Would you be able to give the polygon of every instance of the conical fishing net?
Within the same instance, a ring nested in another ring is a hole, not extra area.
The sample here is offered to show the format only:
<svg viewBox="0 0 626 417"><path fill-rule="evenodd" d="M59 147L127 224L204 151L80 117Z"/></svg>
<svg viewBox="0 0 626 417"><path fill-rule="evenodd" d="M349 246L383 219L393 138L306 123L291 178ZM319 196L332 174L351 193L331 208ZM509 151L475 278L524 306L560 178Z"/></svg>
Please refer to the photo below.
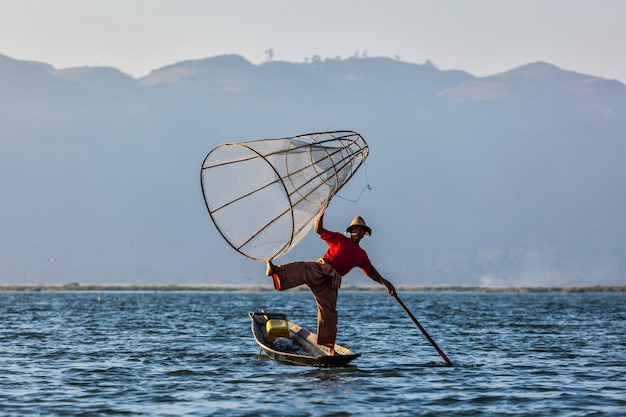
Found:
<svg viewBox="0 0 626 417"><path fill-rule="evenodd" d="M210 151L205 158L201 170L201 185L207 209L217 229L230 246L243 255L256 260L275 259L285 254L303 238L314 223L318 214L355 173L368 155L368 145L358 133L347 131L334 131L308 134L294 137L221 144Z"/></svg>

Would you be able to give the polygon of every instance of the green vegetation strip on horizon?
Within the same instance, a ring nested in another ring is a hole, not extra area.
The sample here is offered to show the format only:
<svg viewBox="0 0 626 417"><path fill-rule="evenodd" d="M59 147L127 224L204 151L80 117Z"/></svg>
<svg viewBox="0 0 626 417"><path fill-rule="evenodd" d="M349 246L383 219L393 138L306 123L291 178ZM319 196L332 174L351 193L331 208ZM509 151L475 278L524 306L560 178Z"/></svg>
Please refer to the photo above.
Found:
<svg viewBox="0 0 626 417"><path fill-rule="evenodd" d="M71 283L66 285L0 285L0 291L7 292L40 292L73 291L87 292L92 291L138 291L171 292L244 291L250 292L273 291L273 286L235 286L213 285L98 285ZM622 293L626 292L626 286L583 286L561 287L490 287L468 286L396 286L397 290L403 292L462 292L507 293L578 293L599 292ZM342 288L342 291L369 291L376 292L385 290L384 288L365 286L347 286ZM289 290L292 291L301 291L302 289Z"/></svg>

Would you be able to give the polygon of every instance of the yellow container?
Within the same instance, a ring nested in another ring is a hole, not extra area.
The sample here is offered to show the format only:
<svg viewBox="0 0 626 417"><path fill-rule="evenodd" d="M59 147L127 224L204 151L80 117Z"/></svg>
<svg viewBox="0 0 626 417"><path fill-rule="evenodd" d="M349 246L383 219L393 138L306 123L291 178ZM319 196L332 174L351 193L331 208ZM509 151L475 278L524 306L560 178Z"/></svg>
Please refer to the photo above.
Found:
<svg viewBox="0 0 626 417"><path fill-rule="evenodd" d="M276 338L282 337L289 338L289 330L287 320L272 319L266 322L266 338L269 344L273 343Z"/></svg>

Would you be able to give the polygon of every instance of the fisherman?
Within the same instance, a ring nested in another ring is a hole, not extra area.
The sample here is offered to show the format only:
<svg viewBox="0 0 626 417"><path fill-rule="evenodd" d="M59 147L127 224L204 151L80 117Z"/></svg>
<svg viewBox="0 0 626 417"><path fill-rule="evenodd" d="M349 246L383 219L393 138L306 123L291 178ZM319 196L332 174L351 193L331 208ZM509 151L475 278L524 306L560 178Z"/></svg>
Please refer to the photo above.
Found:
<svg viewBox="0 0 626 417"><path fill-rule="evenodd" d="M323 257L314 262L308 261L298 261L278 266L273 264L271 259L267 259L267 267L266 274L273 278L274 287L278 292L306 284L314 295L318 310L318 344L330 348L331 355L336 355L334 348L337 332L338 315L336 309L338 294L342 279L353 267L359 267L370 279L385 286L389 294L394 296L396 292L395 287L381 276L371 263L365 250L360 247L359 243L364 236L371 236L371 228L367 226L363 218L356 216L345 231L350 234L349 238L340 233L326 230L323 226L324 209L315 221L314 230L328 244L328 249Z"/></svg>

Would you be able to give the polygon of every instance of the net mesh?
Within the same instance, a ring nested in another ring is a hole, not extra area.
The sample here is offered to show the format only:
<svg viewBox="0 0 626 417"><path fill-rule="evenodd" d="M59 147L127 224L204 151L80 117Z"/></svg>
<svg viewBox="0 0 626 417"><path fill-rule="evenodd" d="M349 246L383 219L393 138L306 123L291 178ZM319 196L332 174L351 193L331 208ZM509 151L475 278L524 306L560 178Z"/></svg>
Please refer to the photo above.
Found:
<svg viewBox="0 0 626 417"><path fill-rule="evenodd" d="M338 131L307 134L294 137L221 144L210 151L205 158L201 170L201 186L207 209L217 229L230 246L243 255L256 260L275 259L285 254L303 238L311 227L319 213L354 174L368 155L368 146L359 133L347 131Z"/></svg>

